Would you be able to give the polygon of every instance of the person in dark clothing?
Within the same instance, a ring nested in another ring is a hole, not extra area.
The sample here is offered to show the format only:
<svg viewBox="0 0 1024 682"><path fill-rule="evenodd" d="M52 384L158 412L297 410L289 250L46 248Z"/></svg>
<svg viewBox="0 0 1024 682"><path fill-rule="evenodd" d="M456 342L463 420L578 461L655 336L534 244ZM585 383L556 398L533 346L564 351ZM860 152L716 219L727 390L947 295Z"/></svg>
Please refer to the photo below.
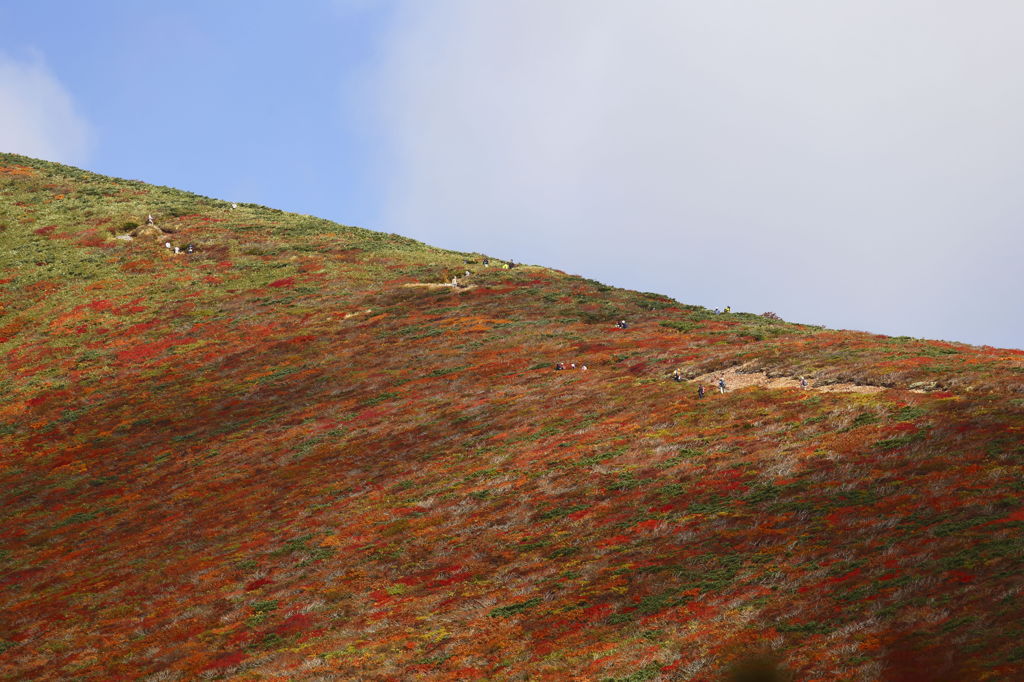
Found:
<svg viewBox="0 0 1024 682"><path fill-rule="evenodd" d="M703 385L700 385L698 389L698 398L702 400L705 394L705 390Z"/></svg>

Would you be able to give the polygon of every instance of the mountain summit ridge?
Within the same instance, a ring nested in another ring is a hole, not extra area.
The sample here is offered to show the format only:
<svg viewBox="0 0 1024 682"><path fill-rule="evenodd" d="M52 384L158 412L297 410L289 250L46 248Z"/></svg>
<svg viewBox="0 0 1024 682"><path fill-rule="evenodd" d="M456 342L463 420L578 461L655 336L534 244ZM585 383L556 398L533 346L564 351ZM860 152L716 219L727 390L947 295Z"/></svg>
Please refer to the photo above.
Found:
<svg viewBox="0 0 1024 682"><path fill-rule="evenodd" d="M1007 679L1024 676L1019 580L1024 516L1024 351L822 329L748 313L719 314L663 296L619 289L547 268L520 265L249 204L238 204L0 153L0 654L0 679L567 679L721 679L736 661L768 652L799 679ZM728 376L724 394L706 380Z"/></svg>

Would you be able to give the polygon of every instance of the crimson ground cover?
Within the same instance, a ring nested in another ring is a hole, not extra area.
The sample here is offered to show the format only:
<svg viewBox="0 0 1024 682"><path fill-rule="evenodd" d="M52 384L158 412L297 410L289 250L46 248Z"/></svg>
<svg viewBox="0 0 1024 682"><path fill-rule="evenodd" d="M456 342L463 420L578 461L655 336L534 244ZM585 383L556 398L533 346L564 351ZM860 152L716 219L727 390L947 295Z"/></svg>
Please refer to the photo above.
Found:
<svg viewBox="0 0 1024 682"><path fill-rule="evenodd" d="M448 252L409 240L252 205L239 205L11 155L0 155L0 670L3 679L720 679L732 661L770 650L801 680L1008 679L1024 677L1020 605L1024 474L1024 355L1017 351L823 329L744 314L720 315L655 294L619 290L540 266L483 267L484 254ZM770 374L886 386L870 395L753 388L697 400L693 384L668 380L673 368L690 377L750 361ZM153 214L163 233L127 240ZM467 288L407 286L444 283L468 269ZM588 370L553 371L558 362L587 364ZM175 255L164 242L197 251Z"/></svg>

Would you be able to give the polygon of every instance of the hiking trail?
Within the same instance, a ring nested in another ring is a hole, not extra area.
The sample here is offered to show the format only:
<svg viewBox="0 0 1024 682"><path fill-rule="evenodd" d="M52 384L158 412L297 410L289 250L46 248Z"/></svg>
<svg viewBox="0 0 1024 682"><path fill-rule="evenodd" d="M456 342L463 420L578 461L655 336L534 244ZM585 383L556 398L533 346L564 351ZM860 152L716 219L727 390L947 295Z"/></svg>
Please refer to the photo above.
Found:
<svg viewBox="0 0 1024 682"><path fill-rule="evenodd" d="M717 390L717 383L719 378L725 378L727 392L753 386L760 386L770 388L800 388L800 382L798 378L786 377L769 377L765 371L749 371L754 362L749 362L722 370L705 373L689 381L707 385L712 389ZM803 390L825 392L842 392L871 394L887 390L882 386L848 383L835 383L816 385L812 378L807 377L808 387Z"/></svg>
<svg viewBox="0 0 1024 682"><path fill-rule="evenodd" d="M416 287L433 289L446 288L454 289L458 291L464 291L476 288L476 285L468 284L470 285L461 284L457 285L453 285L449 283L418 283L406 283L401 285L404 287Z"/></svg>

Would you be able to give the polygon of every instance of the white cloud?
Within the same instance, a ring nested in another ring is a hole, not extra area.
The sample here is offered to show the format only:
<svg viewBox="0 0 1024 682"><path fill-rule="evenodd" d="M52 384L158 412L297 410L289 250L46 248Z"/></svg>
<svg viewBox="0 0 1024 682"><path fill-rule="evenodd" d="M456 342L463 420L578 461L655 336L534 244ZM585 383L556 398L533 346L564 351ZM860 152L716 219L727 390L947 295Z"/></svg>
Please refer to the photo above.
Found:
<svg viewBox="0 0 1024 682"><path fill-rule="evenodd" d="M60 162L81 164L87 160L92 143L92 133L89 125L75 110L73 99L64 87L39 58L21 61L0 53L0 150Z"/></svg>
<svg viewBox="0 0 1024 682"><path fill-rule="evenodd" d="M575 0L484 3L467 0L427 3L407 0L397 12L386 59L372 77L380 134L391 144L390 213L381 227L438 244L554 266L624 286L667 293L683 301L757 312L772 310L789 319L882 332L1024 347L1024 321L1015 293L1024 289L1024 270L1018 262L1024 243L1024 197L1018 188L1024 169L1024 84L1016 66L1024 62L1024 43L1018 39L1024 5L999 1L971 7L957 2L865 0L822 4L816 0L630 3Z"/></svg>

